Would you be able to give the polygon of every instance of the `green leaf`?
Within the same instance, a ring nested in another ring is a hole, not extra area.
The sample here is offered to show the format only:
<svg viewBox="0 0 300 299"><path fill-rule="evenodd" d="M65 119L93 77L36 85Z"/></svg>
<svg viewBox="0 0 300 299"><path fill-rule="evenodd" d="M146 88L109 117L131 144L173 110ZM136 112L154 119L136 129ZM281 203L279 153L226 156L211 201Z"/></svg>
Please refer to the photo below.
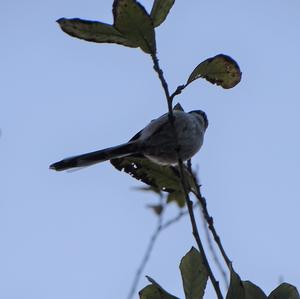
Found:
<svg viewBox="0 0 300 299"><path fill-rule="evenodd" d="M208 278L208 274L206 269L203 263L201 255L193 246L190 251L183 257L180 264L180 268L183 284L186 299L199 299L203 298L205 289L207 282Z"/></svg>
<svg viewBox="0 0 300 299"><path fill-rule="evenodd" d="M267 297L263 291L257 286L251 282L249 281L243 281L243 286L245 290L245 298L248 299L267 299Z"/></svg>
<svg viewBox="0 0 300 299"><path fill-rule="evenodd" d="M267 297L261 289L250 281L241 281L241 280L238 274L232 269L231 270L231 274L230 283L226 299L267 299Z"/></svg>
<svg viewBox="0 0 300 299"><path fill-rule="evenodd" d="M232 58L226 55L221 54L214 57L208 59L199 64L193 71L187 81L187 85L193 81L199 78L204 78L213 84L219 85L226 89L232 88L240 82L242 74L238 65Z"/></svg>
<svg viewBox="0 0 300 299"><path fill-rule="evenodd" d="M185 202L185 196L181 186L181 182L180 175L178 168L173 166L167 166L159 165L142 156L130 156L128 157L113 159L110 161L113 166L120 171L124 171L137 180L141 181L157 190L168 192L170 193L168 202L175 201L181 208ZM184 168L184 172L189 186L189 190L193 189L195 190L193 178L185 166Z"/></svg>
<svg viewBox="0 0 300 299"><path fill-rule="evenodd" d="M162 22L163 23L167 16L175 1L176 0L154 0L154 1L151 12L151 19L152 17L154 27L160 26Z"/></svg>
<svg viewBox="0 0 300 299"><path fill-rule="evenodd" d="M70 19L62 18L57 21L63 31L71 36L88 41L92 42L103 43L115 43L130 47L138 47L138 44L135 44L127 39L124 35L111 25L95 21L82 20L78 18Z"/></svg>
<svg viewBox="0 0 300 299"><path fill-rule="evenodd" d="M186 202L185 198L185 194L181 191L174 191L169 193L167 199L167 203L176 202L179 207L182 208L184 207Z"/></svg>
<svg viewBox="0 0 300 299"><path fill-rule="evenodd" d="M143 157L139 157L129 156L130 157L119 158L111 160L112 165L120 171L124 171L130 175L134 178L143 182L157 189L162 191L173 192L181 189L179 173L175 167L164 166L156 164L148 159Z"/></svg>
<svg viewBox="0 0 300 299"><path fill-rule="evenodd" d="M296 287L290 284L286 283L281 283L276 289L272 291L268 297L268 299L299 299L300 297L299 293Z"/></svg>
<svg viewBox="0 0 300 299"><path fill-rule="evenodd" d="M152 19L143 6L135 0L115 0L113 4L113 8L114 24L112 25L96 21L83 20L78 18L74 18L70 19L62 18L57 21L64 32L74 37L88 41L99 43L115 43L130 47L140 47L144 52L152 54L156 53L156 48L155 33Z"/></svg>
<svg viewBox="0 0 300 299"><path fill-rule="evenodd" d="M230 283L227 295L226 294L226 299L246 299L245 290L238 274L234 272L233 268L231 271L230 279Z"/></svg>
<svg viewBox="0 0 300 299"><path fill-rule="evenodd" d="M172 295L163 289L156 281L151 278L147 276L148 280L153 284L151 284L142 289L139 293L140 299L178 299L178 298Z"/></svg>
<svg viewBox="0 0 300 299"><path fill-rule="evenodd" d="M129 40L134 44L137 44L144 52L152 54L156 53L155 30L154 32L153 22L151 18L145 9L141 4L134 0L115 0L113 6L114 23L114 27L124 35Z"/></svg>
<svg viewBox="0 0 300 299"><path fill-rule="evenodd" d="M159 289L155 286L151 284L149 285L148 285L141 290L139 291L139 295L140 299L161 299L162 297L162 295Z"/></svg>

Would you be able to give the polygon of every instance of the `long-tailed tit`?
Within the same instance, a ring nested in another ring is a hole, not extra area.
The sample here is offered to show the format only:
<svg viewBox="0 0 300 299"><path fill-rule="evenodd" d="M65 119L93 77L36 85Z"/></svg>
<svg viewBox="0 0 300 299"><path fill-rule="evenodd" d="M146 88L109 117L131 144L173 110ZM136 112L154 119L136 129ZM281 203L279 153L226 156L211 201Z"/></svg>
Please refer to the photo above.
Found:
<svg viewBox="0 0 300 299"><path fill-rule="evenodd" d="M141 154L157 164L168 165L177 164L178 160L178 156L184 161L190 159L194 154L198 152L202 145L205 132L208 126L208 120L206 115L203 111L199 110L192 111L188 113L182 111L174 110L174 126L177 138L177 144L174 136L174 132L167 113L151 122L128 142L120 145L68 158L62 160L51 165L50 168L59 171L66 170L72 168L88 166L97 163L117 158L124 157L136 154Z"/></svg>

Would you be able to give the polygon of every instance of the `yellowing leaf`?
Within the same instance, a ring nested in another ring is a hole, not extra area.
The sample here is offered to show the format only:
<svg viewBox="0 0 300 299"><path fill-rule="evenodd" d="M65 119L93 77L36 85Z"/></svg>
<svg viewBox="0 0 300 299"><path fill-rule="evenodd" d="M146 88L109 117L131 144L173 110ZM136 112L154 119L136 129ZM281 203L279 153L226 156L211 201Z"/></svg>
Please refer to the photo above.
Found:
<svg viewBox="0 0 300 299"><path fill-rule="evenodd" d="M226 89L232 88L240 82L242 74L238 65L232 58L226 55L221 54L214 57L208 59L200 63L193 71L189 77L186 85L190 84L193 81L199 78L204 78L213 84L219 85Z"/></svg>

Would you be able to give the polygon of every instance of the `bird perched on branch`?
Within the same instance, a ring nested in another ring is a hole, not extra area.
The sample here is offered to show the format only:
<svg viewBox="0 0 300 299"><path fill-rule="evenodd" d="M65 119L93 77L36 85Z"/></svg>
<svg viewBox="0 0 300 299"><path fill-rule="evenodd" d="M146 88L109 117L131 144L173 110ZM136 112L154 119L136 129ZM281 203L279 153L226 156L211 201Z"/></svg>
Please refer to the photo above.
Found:
<svg viewBox="0 0 300 299"><path fill-rule="evenodd" d="M88 153L67 158L52 164L49 168L59 171L80 167L89 166L101 162L117 158L129 156L136 154L140 154L158 164L165 165L173 165L178 163L178 158L184 161L189 159L200 150L203 143L204 134L208 126L208 120L206 114L200 110L196 110L188 112L173 110L173 125L171 122L167 113L152 121L129 141L125 143L112 147Z"/></svg>

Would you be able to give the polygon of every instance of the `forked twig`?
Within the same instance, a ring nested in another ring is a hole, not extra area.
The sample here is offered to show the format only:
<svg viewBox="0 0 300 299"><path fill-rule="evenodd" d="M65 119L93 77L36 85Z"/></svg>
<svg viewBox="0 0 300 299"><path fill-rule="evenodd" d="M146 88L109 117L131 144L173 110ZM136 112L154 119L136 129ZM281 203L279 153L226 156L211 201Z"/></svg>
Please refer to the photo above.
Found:
<svg viewBox="0 0 300 299"><path fill-rule="evenodd" d="M164 223L163 222L163 214L165 209L163 207L161 214L159 214L156 227L150 239L147 247L141 262L140 265L137 270L131 287L129 293L127 297L127 299L132 299L135 294L137 287L138 284L142 274L149 260L154 247L156 241L162 231L166 229L173 224L179 221L180 219L188 214L188 210L182 211L184 210L180 210L180 211L176 217L172 218ZM198 204L194 206L198 206Z"/></svg>

